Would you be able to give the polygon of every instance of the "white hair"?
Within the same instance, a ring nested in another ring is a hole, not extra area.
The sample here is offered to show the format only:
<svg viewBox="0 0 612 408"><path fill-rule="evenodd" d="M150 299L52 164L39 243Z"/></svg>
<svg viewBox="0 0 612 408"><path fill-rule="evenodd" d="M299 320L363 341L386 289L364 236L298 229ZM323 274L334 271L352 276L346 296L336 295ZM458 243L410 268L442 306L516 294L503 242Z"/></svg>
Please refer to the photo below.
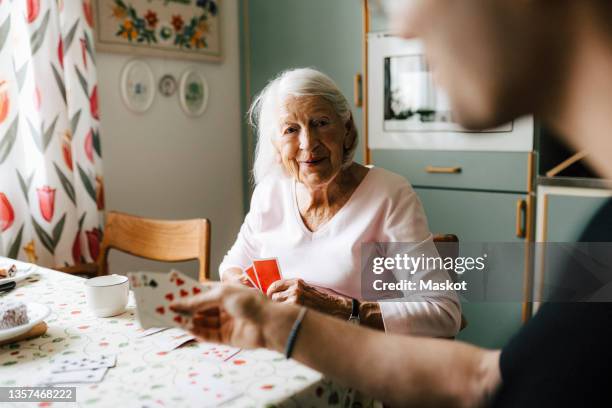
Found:
<svg viewBox="0 0 612 408"><path fill-rule="evenodd" d="M299 68L282 72L277 77L270 81L254 100L248 112L249 123L256 130L257 140L253 169L253 176L256 185L266 177L272 175L278 177L287 176L273 143L274 138L280 135L279 117L281 104L289 97L319 96L330 102L337 115L346 122L353 120L349 104L347 100L333 80L321 72L311 68ZM357 132L353 121L354 142L344 153L343 164L346 167L352 163L357 145Z"/></svg>

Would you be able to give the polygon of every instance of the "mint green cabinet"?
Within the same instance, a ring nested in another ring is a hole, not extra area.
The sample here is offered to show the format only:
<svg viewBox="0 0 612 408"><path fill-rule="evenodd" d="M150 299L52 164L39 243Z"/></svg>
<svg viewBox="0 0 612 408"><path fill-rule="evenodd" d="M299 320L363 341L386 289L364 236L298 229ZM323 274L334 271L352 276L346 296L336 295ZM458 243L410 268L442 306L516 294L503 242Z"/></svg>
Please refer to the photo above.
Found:
<svg viewBox="0 0 612 408"><path fill-rule="evenodd" d="M415 186L490 191L515 192L523 192L528 190L528 168L529 154L524 152L496 152L413 150L401 150L378 149L370 151L373 162L405 177ZM455 172L445 173L434 172L435 168L452 168Z"/></svg>
<svg viewBox="0 0 612 408"><path fill-rule="evenodd" d="M538 204L536 220L536 238L537 242L566 243L577 242L581 237L582 233L587 225L603 204L612 198L612 191L599 188L566 187L550 185L538 186L538 194L537 198ZM540 250L536 253L534 265L534 278L533 295L535 300L545 299L561 271L556 268L555 252L551 250L544 251L540 246ZM551 179L546 181L551 184Z"/></svg>
<svg viewBox="0 0 612 408"><path fill-rule="evenodd" d="M516 223L515 217L516 201L527 198L525 194L512 194L424 188L414 188L421 200L428 218L430 230L434 233L453 233L459 237L460 242L523 242L523 238L517 238L515 233ZM485 347L497 348L503 346L514 332L519 329L522 323L521 317L522 303L502 302L491 301L474 303L466 302L462 304L464 314L469 324L459 335L458 339ZM507 273L511 273L518 280L523 281L524 261L521 259L509 266Z"/></svg>
<svg viewBox="0 0 612 408"><path fill-rule="evenodd" d="M565 190L560 189L548 190L544 189L540 193L542 204L542 211L538 213L538 218L542 217L543 223L539 224L543 230L538 231L547 242L577 242L583 230L590 220L601 206L610 198L609 192L599 190L599 194L595 196L590 196L586 193L598 192L598 190L573 188ZM575 195L581 193L585 195Z"/></svg>
<svg viewBox="0 0 612 408"><path fill-rule="evenodd" d="M526 194L512 194L489 192L482 192L414 187L422 202L428 219L430 230L435 233L451 233L457 235L460 241L473 242L523 242L525 239L516 237L516 209L517 201L527 199Z"/></svg>

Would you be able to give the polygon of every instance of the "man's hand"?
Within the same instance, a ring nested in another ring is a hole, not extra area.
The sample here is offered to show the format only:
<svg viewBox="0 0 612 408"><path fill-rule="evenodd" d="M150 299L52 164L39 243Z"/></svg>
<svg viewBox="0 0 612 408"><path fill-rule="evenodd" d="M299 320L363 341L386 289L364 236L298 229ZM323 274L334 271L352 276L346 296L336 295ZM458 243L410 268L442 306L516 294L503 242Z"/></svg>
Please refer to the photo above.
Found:
<svg viewBox="0 0 612 408"><path fill-rule="evenodd" d="M186 313L192 315L192 322L186 328L194 334L199 340L227 344L238 347L247 348L258 348L266 346L263 331L263 325L269 317L265 315L269 302L258 292L236 285L220 284L210 284L214 287L208 292L183 300L172 303L170 307L174 312Z"/></svg>

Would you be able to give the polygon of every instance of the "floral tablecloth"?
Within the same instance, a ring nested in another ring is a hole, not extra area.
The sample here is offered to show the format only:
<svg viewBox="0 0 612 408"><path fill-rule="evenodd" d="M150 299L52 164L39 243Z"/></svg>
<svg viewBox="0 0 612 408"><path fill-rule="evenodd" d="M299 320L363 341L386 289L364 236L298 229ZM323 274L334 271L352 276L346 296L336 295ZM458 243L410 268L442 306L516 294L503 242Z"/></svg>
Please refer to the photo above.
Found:
<svg viewBox="0 0 612 408"><path fill-rule="evenodd" d="M84 279L44 268L36 267L36 274L19 283L16 289L1 296L0 301L9 299L47 304L53 312L46 320L48 327L47 333L38 338L0 347L0 387L32 386L48 368L51 361L59 356L78 353L92 354L117 353L117 365L109 370L101 383L80 386L77 390L77 403L0 403L1 407L53 406L114 407L186 407L191 405L180 393L175 385L190 376L194 365L244 393L240 397L225 403L224 407L271 406L306 407L329 406L371 406L373 402L354 391L328 381L319 373L291 360L287 360L280 354L266 350L244 350L226 362L214 363L206 360L202 355L203 345L193 342L170 352L159 352L156 348L153 336L135 338L138 326L132 305L123 315L110 318L96 318L87 308L83 285ZM14 262L0 256L0 265Z"/></svg>

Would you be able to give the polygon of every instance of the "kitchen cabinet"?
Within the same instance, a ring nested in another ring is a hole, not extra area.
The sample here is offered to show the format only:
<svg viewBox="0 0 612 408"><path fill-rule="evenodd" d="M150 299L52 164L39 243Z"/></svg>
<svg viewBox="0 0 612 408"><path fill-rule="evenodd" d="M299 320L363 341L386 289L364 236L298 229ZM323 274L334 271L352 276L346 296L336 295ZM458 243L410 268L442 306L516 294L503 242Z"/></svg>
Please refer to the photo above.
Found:
<svg viewBox="0 0 612 408"><path fill-rule="evenodd" d="M522 242L525 240L516 237L516 221L514 217L517 200L526 200L527 194L516 194L423 188L414 188L421 200L428 218L430 230L436 233L453 233L459 237L460 242ZM468 322L467 327L459 334L458 339L482 346L494 348L503 346L514 332L518 330L522 323L522 302L501 302L492 300L487 302L462 302L463 313ZM522 282L525 265L523 259L519 259L514 263L508 265L507 273L512 274L516 280Z"/></svg>
<svg viewBox="0 0 612 408"><path fill-rule="evenodd" d="M593 179L553 178L540 178L537 193L536 242L577 242L586 226L602 205L612 198L612 184L603 180ZM533 294L535 301L540 300L551 280L551 275L557 271L546 270L545 259L551 260L546 256L547 252L541 250L536 252L534 271L534 279ZM585 188L584 185L592 185Z"/></svg>
<svg viewBox="0 0 612 408"><path fill-rule="evenodd" d="M602 204L612 197L612 191L606 189L539 185L537 195L538 205L536 227L536 238L538 242L577 242L583 230Z"/></svg>
<svg viewBox="0 0 612 408"><path fill-rule="evenodd" d="M487 243L524 243L527 233L517 237L517 222L524 231L529 227L527 218L530 212L520 203L530 203L531 175L529 169L532 157L530 153L490 152L459 152L399 150L372 150L371 155L374 165L386 168L403 176L410 181L421 200L427 216L430 230L435 233L451 233L457 235L460 242ZM469 325L458 335L459 339L485 347L501 347L522 325L524 302L467 302L463 301L462 308ZM523 285L525 269L532 265L522 258L508 265L508 271L518 284ZM431 168L460 168L460 172L448 173L431 172ZM517 213L517 208L525 208L524 212Z"/></svg>

